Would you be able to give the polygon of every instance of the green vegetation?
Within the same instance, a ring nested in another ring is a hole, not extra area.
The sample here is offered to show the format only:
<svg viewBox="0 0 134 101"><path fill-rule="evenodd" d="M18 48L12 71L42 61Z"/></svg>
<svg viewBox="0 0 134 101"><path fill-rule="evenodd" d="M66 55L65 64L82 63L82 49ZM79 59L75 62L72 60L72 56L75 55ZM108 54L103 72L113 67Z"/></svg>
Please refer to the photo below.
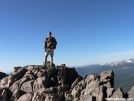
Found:
<svg viewBox="0 0 134 101"><path fill-rule="evenodd" d="M125 77L123 78L118 78L120 79L117 78L113 81L115 81L115 86L113 86L117 89L119 87L121 87L126 94L132 87L133 85L134 87L134 75L132 76Z"/></svg>

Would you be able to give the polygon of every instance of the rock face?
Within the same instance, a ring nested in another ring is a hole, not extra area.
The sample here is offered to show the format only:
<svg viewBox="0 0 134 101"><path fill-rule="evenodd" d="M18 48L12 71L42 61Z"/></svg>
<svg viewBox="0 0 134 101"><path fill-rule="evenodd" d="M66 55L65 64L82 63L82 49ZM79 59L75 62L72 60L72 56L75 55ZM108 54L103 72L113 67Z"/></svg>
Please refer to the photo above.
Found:
<svg viewBox="0 0 134 101"><path fill-rule="evenodd" d="M69 68L64 64L63 64L59 66L55 66L54 63L50 69L48 61L47 67L43 69L43 66L39 65L32 65L21 67L14 67L14 72L12 73L8 76L0 80L0 101L107 101L106 98L123 98L125 97L123 92L120 87L116 90L112 87L114 87L114 74L112 70L107 71L103 71L100 75L94 73L83 78L76 72L75 68ZM129 98L133 98L134 94L134 87L132 87L132 89L127 94Z"/></svg>
<svg viewBox="0 0 134 101"><path fill-rule="evenodd" d="M88 101L93 101L91 100L99 101L105 101L105 98L112 93L113 92L109 90L108 94L106 91L112 87L112 84L110 80L113 79L113 71L105 71L103 72L99 75L95 74L91 74L91 75L84 77L86 78L82 80L72 89L71 93L74 99L74 101L85 101L89 99L92 99Z"/></svg>
<svg viewBox="0 0 134 101"><path fill-rule="evenodd" d="M79 76L77 72L76 73L75 68L69 68L64 64L63 64L60 66L55 66L54 63L51 69L47 63L47 67L46 68L42 68L44 67L40 65L32 65L21 67L14 67L14 72L12 73L8 76L0 80L0 99L1 97L0 101L61 101L65 100L65 93L69 91L73 83Z"/></svg>

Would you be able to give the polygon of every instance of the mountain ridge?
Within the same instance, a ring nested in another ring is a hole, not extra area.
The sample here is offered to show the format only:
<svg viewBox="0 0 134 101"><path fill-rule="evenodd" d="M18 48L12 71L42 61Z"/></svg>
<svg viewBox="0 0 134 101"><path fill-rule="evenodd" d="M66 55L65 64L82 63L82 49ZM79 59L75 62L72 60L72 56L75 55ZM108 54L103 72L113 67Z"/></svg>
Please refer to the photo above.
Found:
<svg viewBox="0 0 134 101"><path fill-rule="evenodd" d="M123 92L122 88L118 87L116 90L114 87L114 79L115 75L113 71L109 69L102 72L98 74L94 73L89 74L91 75L86 75L84 78L78 74L78 73L75 69L77 68L70 68L65 65L66 64L60 64L62 65L56 67L54 63L50 69L50 62L47 62L47 64L46 68L40 65L30 65L22 67L14 67L14 72L13 72L8 76L0 80L0 97L2 101L107 101L106 98L116 98L114 97L126 99L127 98L133 98L134 100L134 85L127 93Z"/></svg>
<svg viewBox="0 0 134 101"><path fill-rule="evenodd" d="M115 82L115 88L122 87L123 91L126 92L134 85L134 83L131 83L134 82L134 79L131 77L134 76L134 63L127 62L127 60L124 61L123 61L118 62L122 64L120 64L112 65L112 67L109 63L109 65L97 65L91 68L86 67L80 68L76 68L76 71L83 77L87 76L85 75L91 75L89 74L95 73L99 74L103 71L108 70L113 70L113 71L115 75L115 80L114 78ZM130 82L130 79L132 81L130 84L128 81L128 84L126 83L125 83L127 79L123 78L126 77L129 79ZM129 87L130 88L125 89L123 88L126 88L128 85L129 83ZM122 86L120 85L122 82Z"/></svg>

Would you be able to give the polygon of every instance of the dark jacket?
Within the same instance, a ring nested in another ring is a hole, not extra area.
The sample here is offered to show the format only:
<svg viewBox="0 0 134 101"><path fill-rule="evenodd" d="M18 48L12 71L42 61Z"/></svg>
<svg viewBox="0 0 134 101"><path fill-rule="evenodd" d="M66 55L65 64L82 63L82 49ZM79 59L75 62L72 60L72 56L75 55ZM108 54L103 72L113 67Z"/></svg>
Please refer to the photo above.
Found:
<svg viewBox="0 0 134 101"><path fill-rule="evenodd" d="M50 37L46 38L46 39L44 43L44 49L48 48L53 49L55 49L57 44L57 42L55 38L53 37Z"/></svg>

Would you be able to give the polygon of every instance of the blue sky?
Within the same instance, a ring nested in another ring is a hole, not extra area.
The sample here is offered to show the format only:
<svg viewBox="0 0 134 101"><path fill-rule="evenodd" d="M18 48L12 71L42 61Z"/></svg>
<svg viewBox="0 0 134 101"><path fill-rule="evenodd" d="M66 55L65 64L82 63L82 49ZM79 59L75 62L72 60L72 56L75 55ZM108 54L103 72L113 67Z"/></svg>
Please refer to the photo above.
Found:
<svg viewBox="0 0 134 101"><path fill-rule="evenodd" d="M105 63L125 59L134 58L134 46L133 48L134 40L134 0L83 0L85 1L79 0L20 0L0 0L0 71L7 72L13 71L13 67L17 66L34 65L38 65L43 64L44 58L44 51L43 47L44 43L44 40L47 36L47 32L51 30L53 37L55 37L58 43L57 48L54 55L54 64L59 65L64 63L68 66L77 66L98 63Z"/></svg>

